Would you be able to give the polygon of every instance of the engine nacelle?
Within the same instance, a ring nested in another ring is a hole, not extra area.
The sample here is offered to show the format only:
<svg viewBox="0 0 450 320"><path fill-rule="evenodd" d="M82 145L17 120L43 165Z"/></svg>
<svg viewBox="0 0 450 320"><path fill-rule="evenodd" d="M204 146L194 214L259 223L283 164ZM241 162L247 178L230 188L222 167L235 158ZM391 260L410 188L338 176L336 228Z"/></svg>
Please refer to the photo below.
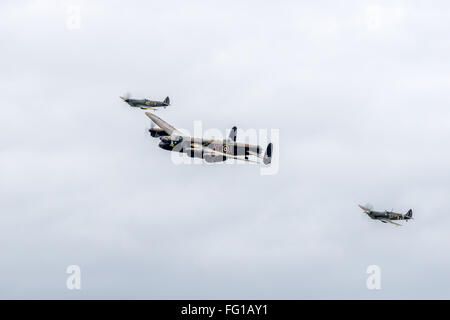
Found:
<svg viewBox="0 0 450 320"><path fill-rule="evenodd" d="M169 144L171 144L175 145L179 143L183 140L183 138L179 136L172 136L166 135L168 136L164 136L160 137L161 142Z"/></svg>
<svg viewBox="0 0 450 320"><path fill-rule="evenodd" d="M150 131L149 132L151 136L156 138L164 136L168 136L168 135L165 131L165 130L158 128L152 128L148 130Z"/></svg>
<svg viewBox="0 0 450 320"><path fill-rule="evenodd" d="M160 137L161 142L159 143L159 147L165 150L171 151L182 152L183 152L183 148L184 146L183 142L183 138L178 136L162 136L164 137Z"/></svg>
<svg viewBox="0 0 450 320"><path fill-rule="evenodd" d="M172 151L174 147L175 146L171 146L170 144L162 142L160 142L159 145L159 147L163 149L168 151Z"/></svg>

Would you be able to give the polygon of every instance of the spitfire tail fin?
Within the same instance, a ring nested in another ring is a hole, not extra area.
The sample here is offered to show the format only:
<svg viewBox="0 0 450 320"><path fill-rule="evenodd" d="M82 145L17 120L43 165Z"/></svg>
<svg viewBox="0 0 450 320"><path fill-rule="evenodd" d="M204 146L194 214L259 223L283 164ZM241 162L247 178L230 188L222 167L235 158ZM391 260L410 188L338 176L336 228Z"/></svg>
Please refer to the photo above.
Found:
<svg viewBox="0 0 450 320"><path fill-rule="evenodd" d="M168 105L170 105L170 98L167 96L164 100L163 102Z"/></svg>
<svg viewBox="0 0 450 320"><path fill-rule="evenodd" d="M405 219L412 219L413 213L412 209L409 209L407 213L405 215Z"/></svg>
<svg viewBox="0 0 450 320"><path fill-rule="evenodd" d="M263 160L263 162L265 165L269 165L271 163L272 159L273 144L271 143L269 143L266 150Z"/></svg>

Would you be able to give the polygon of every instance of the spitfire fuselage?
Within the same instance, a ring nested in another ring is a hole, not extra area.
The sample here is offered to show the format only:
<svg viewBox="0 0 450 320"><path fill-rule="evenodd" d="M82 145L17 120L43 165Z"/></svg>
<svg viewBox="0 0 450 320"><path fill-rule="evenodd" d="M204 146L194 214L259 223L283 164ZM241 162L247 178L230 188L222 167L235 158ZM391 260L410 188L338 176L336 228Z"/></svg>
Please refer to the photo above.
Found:
<svg viewBox="0 0 450 320"><path fill-rule="evenodd" d="M387 211L381 212L374 211L370 211L370 213L366 213L373 219L380 219L399 220L404 220L405 218L403 214L396 213Z"/></svg>
<svg viewBox="0 0 450 320"><path fill-rule="evenodd" d="M380 221L384 223L390 223L399 226L401 225L392 221L395 220L404 220L409 221L407 220L413 219L413 213L412 209L409 209L406 213L406 214L397 213L390 211L385 210L387 211L380 212L371 210L370 208L359 205L358 206L372 219L374 219Z"/></svg>
<svg viewBox="0 0 450 320"><path fill-rule="evenodd" d="M124 101L133 107L137 107L141 108L141 107L145 108L158 107L167 107L168 105L169 104L160 101L156 101L145 99L126 99Z"/></svg>

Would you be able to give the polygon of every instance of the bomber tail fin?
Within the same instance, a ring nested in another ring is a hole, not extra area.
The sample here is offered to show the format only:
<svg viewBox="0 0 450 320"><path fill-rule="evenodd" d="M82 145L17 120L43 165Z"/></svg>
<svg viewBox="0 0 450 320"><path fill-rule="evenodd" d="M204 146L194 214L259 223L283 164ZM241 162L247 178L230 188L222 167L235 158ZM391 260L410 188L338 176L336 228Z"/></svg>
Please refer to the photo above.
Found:
<svg viewBox="0 0 450 320"><path fill-rule="evenodd" d="M273 144L271 143L269 143L266 150L263 160L263 162L266 166L267 165L271 164L272 158Z"/></svg>
<svg viewBox="0 0 450 320"><path fill-rule="evenodd" d="M235 125L231 130L230 134L229 135L229 140L236 142L237 136L237 128Z"/></svg>

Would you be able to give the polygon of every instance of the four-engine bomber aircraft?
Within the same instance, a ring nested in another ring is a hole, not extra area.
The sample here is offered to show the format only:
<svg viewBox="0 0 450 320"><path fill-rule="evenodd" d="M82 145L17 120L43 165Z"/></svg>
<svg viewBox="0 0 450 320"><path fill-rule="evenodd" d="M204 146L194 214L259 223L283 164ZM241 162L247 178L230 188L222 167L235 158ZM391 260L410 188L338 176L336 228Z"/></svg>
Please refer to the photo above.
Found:
<svg viewBox="0 0 450 320"><path fill-rule="evenodd" d="M413 215L412 209L408 210L409 211L405 214L396 213L388 211L381 212L373 211L368 205L365 207L358 205L368 216L372 219L378 220L384 223L390 223L398 226L402 226L400 224L390 221L393 220L404 220L408 221L408 220L412 219L412 213Z"/></svg>
<svg viewBox="0 0 450 320"><path fill-rule="evenodd" d="M170 105L170 101L169 97L167 97L162 101L157 101L146 99L131 99L127 93L126 97L124 97L120 96L121 99L132 107L137 107L141 109L147 109L156 110L153 108L163 107L165 108Z"/></svg>
<svg viewBox="0 0 450 320"><path fill-rule="evenodd" d="M150 112L145 113L159 128L152 127L149 131L152 137L160 139L159 147L165 150L184 153L193 158L200 158L209 163L222 162L228 159L234 159L259 163L249 159L249 156L255 156L263 159L263 163L267 165L271 164L273 144L269 143L263 155L263 149L259 146L236 142L236 136L237 128L233 126L229 139L221 140L204 139L200 138L188 137L178 130ZM240 158L240 156L245 158Z"/></svg>

